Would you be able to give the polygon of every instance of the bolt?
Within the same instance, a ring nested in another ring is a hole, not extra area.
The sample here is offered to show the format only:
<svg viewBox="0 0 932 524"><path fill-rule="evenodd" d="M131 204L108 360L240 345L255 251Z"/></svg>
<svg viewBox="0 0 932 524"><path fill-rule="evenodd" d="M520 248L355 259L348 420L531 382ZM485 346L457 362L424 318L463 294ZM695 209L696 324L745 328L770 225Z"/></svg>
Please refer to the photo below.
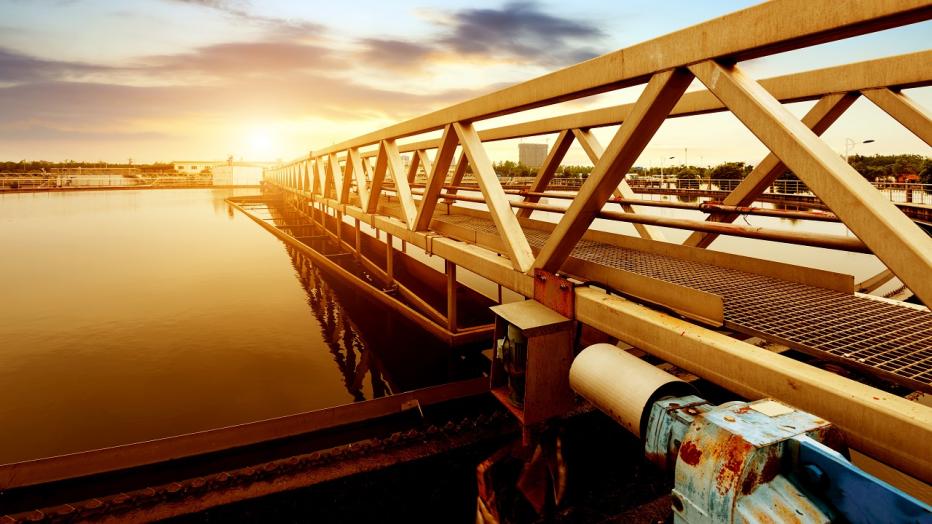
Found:
<svg viewBox="0 0 932 524"><path fill-rule="evenodd" d="M823 490L827 487L828 479L823 470L822 470L817 466L813 464L804 464L801 469L801 475L805 483L811 487L818 490Z"/></svg>
<svg viewBox="0 0 932 524"><path fill-rule="evenodd" d="M675 494L673 494L672 497L672 503L674 510L678 512L682 512L684 509L684 505L681 499Z"/></svg>

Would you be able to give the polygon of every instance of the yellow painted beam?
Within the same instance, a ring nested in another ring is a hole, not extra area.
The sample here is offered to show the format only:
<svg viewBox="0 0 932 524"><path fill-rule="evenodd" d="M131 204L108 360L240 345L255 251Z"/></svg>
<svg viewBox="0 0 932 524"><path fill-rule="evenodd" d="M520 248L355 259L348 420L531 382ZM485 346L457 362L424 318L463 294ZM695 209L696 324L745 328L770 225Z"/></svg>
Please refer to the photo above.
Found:
<svg viewBox="0 0 932 524"><path fill-rule="evenodd" d="M506 248L506 252L514 267L521 271L529 271L534 260L531 249L494 170L491 162L472 124L455 122L453 128L473 170L494 222Z"/></svg>
<svg viewBox="0 0 932 524"><path fill-rule="evenodd" d="M580 144L583 148L592 163L595 165L603 155L604 149L599 142L593 133L589 130L574 129L573 132ZM656 228L642 224L633 224L633 226L641 238L658 240L664 240L664 236L660 230ZM613 196L628 199L635 199L637 198L625 179L622 179L618 186L613 191ZM632 205L628 204L622 204L623 210L628 213L637 213Z"/></svg>
<svg viewBox="0 0 932 524"><path fill-rule="evenodd" d="M709 59L724 58L744 60L832 41L932 18L932 5L926 0L863 0L852 2L813 2L809 0L775 0L744 9L679 31L595 58L531 80L330 146L317 154L378 143L385 138L399 138L440 129L447 124L458 121L474 121L639 84L656 72L685 66Z"/></svg>
<svg viewBox="0 0 932 524"><path fill-rule="evenodd" d="M648 83L635 105L630 116L620 127L606 150L581 188L577 197L572 202L563 218L541 249L534 263L534 267L557 272L572 250L633 165L636 160L693 78L687 70L677 69L655 74Z"/></svg>
<svg viewBox="0 0 932 524"><path fill-rule="evenodd" d="M737 206L749 206L781 175L788 169L775 154L769 153L723 200L723 204ZM802 122L817 135L823 134L858 98L857 93L840 93L823 96L805 115ZM683 243L683 245L706 248L719 236L714 233L697 232L692 233ZM738 214L730 213L714 213L709 216L708 221L730 223L737 219Z"/></svg>
<svg viewBox="0 0 932 524"><path fill-rule="evenodd" d="M861 91L866 97L929 145L932 146L932 119L926 111L912 99L900 92L894 92L887 88L869 89ZM926 64L926 68L932 66L932 62Z"/></svg>
<svg viewBox="0 0 932 524"><path fill-rule="evenodd" d="M458 142L456 134L451 125L444 129L439 148L433 163L427 171L428 177L416 218L414 229L420 231L428 229L437 204L438 198L450 167ZM425 166L430 165L428 162Z"/></svg>
<svg viewBox="0 0 932 524"><path fill-rule="evenodd" d="M553 145L550 149L544 162L538 170L534 180L531 185L531 192L542 192L546 189L548 185L573 142L574 138L573 134L568 130L562 130ZM532 210L527 208L517 210L517 216L525 218L530 217ZM536 195L529 195L525 197L525 202L538 202L541 198Z"/></svg>
<svg viewBox="0 0 932 524"><path fill-rule="evenodd" d="M612 295L587 287L576 289L576 319L742 396L751 399L772 397L825 418L843 429L852 447L928 482L932 480L932 408L911 401L712 331Z"/></svg>
<svg viewBox="0 0 932 524"><path fill-rule="evenodd" d="M747 76L736 66L708 61L690 66L690 70L772 151L875 253L925 304L932 304L932 239L832 150L825 143L756 82Z"/></svg>

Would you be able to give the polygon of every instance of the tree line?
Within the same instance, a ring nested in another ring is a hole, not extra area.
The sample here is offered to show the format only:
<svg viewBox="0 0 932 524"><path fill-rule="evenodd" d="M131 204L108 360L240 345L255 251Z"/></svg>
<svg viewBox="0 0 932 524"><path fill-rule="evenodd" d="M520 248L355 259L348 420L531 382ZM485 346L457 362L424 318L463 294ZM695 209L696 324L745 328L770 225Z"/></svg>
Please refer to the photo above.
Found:
<svg viewBox="0 0 932 524"><path fill-rule="evenodd" d="M173 164L159 162L148 164L134 164L131 160L125 163L110 163L101 161L95 162L79 162L67 160L63 162L54 162L42 160L24 161L0 161L0 172L9 172L13 173L22 172L49 172L53 169L75 169L79 168L83 169L98 168L132 168L137 169L143 172L152 171L169 171L173 169Z"/></svg>
<svg viewBox="0 0 932 524"><path fill-rule="evenodd" d="M866 179L872 182L915 182L932 185L932 158L916 154L895 154L897 155L849 156L849 164ZM663 168L655 167L635 167L630 171L640 176L660 177L661 173L668 178L691 180L713 179L734 181L730 186L735 186L753 170L754 166L743 162L725 162L715 166L675 165ZM519 163L509 160L494 163L493 167L497 175L502 178L523 177L534 177L538 170ZM592 172L593 166L560 165L554 176L568 178L585 179ZM792 171L788 170L778 178L777 183L791 190L799 179Z"/></svg>

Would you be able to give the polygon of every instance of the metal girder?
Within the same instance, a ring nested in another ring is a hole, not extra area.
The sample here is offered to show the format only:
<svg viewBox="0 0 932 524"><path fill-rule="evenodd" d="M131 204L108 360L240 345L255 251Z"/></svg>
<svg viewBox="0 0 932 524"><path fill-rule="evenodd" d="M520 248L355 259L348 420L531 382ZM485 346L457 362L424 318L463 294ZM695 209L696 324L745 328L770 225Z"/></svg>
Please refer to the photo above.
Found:
<svg viewBox="0 0 932 524"><path fill-rule="evenodd" d="M428 176L415 221L414 229L419 231L428 229L437 204L439 195L448 172L458 143L456 133L451 126L447 126L444 130L440 145L433 163L427 171Z"/></svg>
<svg viewBox="0 0 932 524"><path fill-rule="evenodd" d="M538 254L533 267L556 273L560 267L622 180L692 80L692 76L687 70L677 69L655 74L648 83L638 100L628 120L623 123L609 145L555 230Z"/></svg>
<svg viewBox="0 0 932 524"><path fill-rule="evenodd" d="M468 158L464 148L460 153L456 164L456 168L451 179L450 184L454 186L454 189L450 190L450 194L456 194L457 190L455 186L459 185L463 179L469 166Z"/></svg>
<svg viewBox="0 0 932 524"><path fill-rule="evenodd" d="M416 152L411 156L411 160L409 164L405 178L408 183L409 187L411 183L413 183L416 177L419 166L420 161L420 157ZM396 147L397 150L397 144Z"/></svg>
<svg viewBox="0 0 932 524"><path fill-rule="evenodd" d="M577 98L639 84L646 77L660 71L686 66L704 60L725 57L735 60L745 60L841 39L932 18L932 6L925 0L880 0L860 1L855 5L843 3L820 3L807 0L779 0L754 6L639 44L604 55L522 83L333 145L319 152L324 153L377 143L386 138L399 138L436 130L455 121L473 121ZM736 31L735 28L754 28L754 31Z"/></svg>
<svg viewBox="0 0 932 524"><path fill-rule="evenodd" d="M568 130L562 130L549 151L543 165L539 168L534 180L531 185L531 192L541 192L545 190L560 164L573 142L574 138L573 134ZM532 209L520 209L517 214L518 217L529 218L532 212ZM538 202L541 197L534 195L525 196L525 202Z"/></svg>
<svg viewBox="0 0 932 524"><path fill-rule="evenodd" d="M314 178L312 181L312 188L309 190L313 193L323 195L326 188L326 176L325 167L323 163L322 157L318 157L313 161L314 171Z"/></svg>
<svg viewBox="0 0 932 524"><path fill-rule="evenodd" d="M388 170L388 158L384 152L385 144L384 141L380 144L375 167L372 172L371 180L372 182L369 199L366 210L367 213L376 213L378 209L378 205L381 198L382 188L386 174Z"/></svg>
<svg viewBox="0 0 932 524"><path fill-rule="evenodd" d="M817 100L826 94L852 92L881 87L897 89L932 85L932 76L927 65L932 61L932 50L912 53L769 78L760 81L761 85L776 98L784 103ZM481 130L478 135L483 142L512 139L559 132L566 129L589 129L617 125L627 118L633 104L625 104ZM674 118L721 112L727 110L714 95L706 90L685 93L668 116ZM436 147L436 140L423 140L399 145L400 151L405 152Z"/></svg>
<svg viewBox="0 0 932 524"><path fill-rule="evenodd" d="M573 129L573 133L594 165L597 163L604 153L604 149L591 131L592 130ZM655 228L642 224L632 224L641 238L660 240L664 240L664 236L662 232ZM623 178L613 192L613 196L628 199L634 199L636 196L628 184ZM620 205L626 213L637 213L632 205L624 203Z"/></svg>
<svg viewBox="0 0 932 524"><path fill-rule="evenodd" d="M932 240L836 153L756 82L747 76L736 66L707 61L690 66L690 70L772 151L807 184L810 189L926 304L932 304L932 255Z"/></svg>
<svg viewBox="0 0 932 524"><path fill-rule="evenodd" d="M866 89L862 92L866 97L929 145L932 146L932 118L914 101L901 92L895 92L886 87L876 89Z"/></svg>
<svg viewBox="0 0 932 524"><path fill-rule="evenodd" d="M754 202L787 168L774 153L769 153L738 185L723 201L724 205L747 206ZM824 133L859 97L856 93L825 94L801 121L817 135ZM685 245L704 248L711 244L719 235L712 233L697 232L691 234L683 243ZM729 223L733 222L739 215L735 213L713 213L708 217L708 221Z"/></svg>
<svg viewBox="0 0 932 524"><path fill-rule="evenodd" d="M615 296L582 286L576 290L576 319L747 398L773 397L825 418L845 430L850 445L927 482L932 482L932 417L932 408L881 391L829 372L689 323Z"/></svg>
<svg viewBox="0 0 932 524"><path fill-rule="evenodd" d="M302 183L304 191L309 191L311 186L310 179L308 172L308 163L309 162L305 161L298 164L298 169L303 182Z"/></svg>
<svg viewBox="0 0 932 524"><path fill-rule="evenodd" d="M327 160L327 171L330 182L333 189L333 197L339 200L343 190L343 180L342 171L340 170L339 163L336 153L329 153Z"/></svg>
<svg viewBox="0 0 932 524"><path fill-rule="evenodd" d="M357 148L351 148L347 150L346 171L344 177L348 180L350 175L355 177L357 194L359 197L361 207L367 208L369 197L366 175L363 169L363 165ZM346 203L348 199L341 200ZM350 184L347 182L347 186Z"/></svg>
<svg viewBox="0 0 932 524"><path fill-rule="evenodd" d="M431 173L432 163L427 155L426 151L422 149L423 150L417 150L416 155L419 161L420 166L422 167L424 171L427 176Z"/></svg>
<svg viewBox="0 0 932 524"><path fill-rule="evenodd" d="M455 122L453 126L463 150L474 170L479 186L499 233L506 248L506 252L515 268L524 272L529 271L534 260L533 254L515 215L495 173L490 160L472 124Z"/></svg>
<svg viewBox="0 0 932 524"><path fill-rule="evenodd" d="M385 162L395 184L395 188L404 220L410 229L413 229L415 219L417 214L417 210L413 198L406 174L404 171L401 158L394 140L383 140L378 162L379 163Z"/></svg>

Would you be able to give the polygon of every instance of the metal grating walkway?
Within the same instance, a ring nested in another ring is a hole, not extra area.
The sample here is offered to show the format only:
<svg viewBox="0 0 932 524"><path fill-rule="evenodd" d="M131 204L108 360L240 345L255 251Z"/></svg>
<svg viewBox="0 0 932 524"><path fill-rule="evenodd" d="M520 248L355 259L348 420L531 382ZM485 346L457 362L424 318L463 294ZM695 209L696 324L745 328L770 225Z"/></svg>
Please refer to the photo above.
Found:
<svg viewBox="0 0 932 524"><path fill-rule="evenodd" d="M722 296L724 304L725 328L770 340L817 356L841 361L909 387L932 393L932 313L912 308L743 271L647 253L588 240L580 240L571 256L590 262L636 273ZM496 226L490 220L460 215L436 215L434 219L485 233L497 234ZM524 229L531 248L539 249L550 234L538 230Z"/></svg>

